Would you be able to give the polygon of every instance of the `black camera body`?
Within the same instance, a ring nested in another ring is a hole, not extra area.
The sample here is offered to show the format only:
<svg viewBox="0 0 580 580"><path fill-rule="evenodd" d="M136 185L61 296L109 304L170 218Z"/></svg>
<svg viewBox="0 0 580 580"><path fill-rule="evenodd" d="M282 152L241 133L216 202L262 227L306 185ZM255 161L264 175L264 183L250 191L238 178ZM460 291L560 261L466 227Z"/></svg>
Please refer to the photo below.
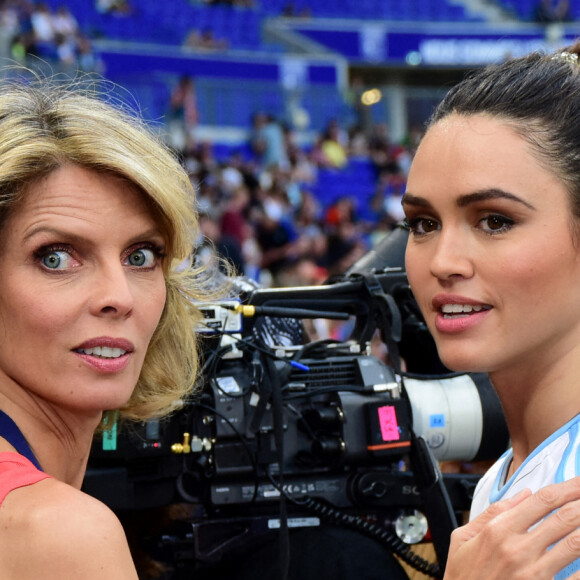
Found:
<svg viewBox="0 0 580 580"><path fill-rule="evenodd" d="M199 305L204 313L204 371L200 392L165 420L117 426L94 445L83 489L119 511L151 508L183 502L195 507L185 529L162 540L194 565L210 564L255 538L283 527L317 526L324 517L362 527L370 522L407 543L423 542L430 526L432 536L437 533L438 521L469 509L477 477L463 474L441 476L432 458L468 460L497 457L506 448L508 439L499 402L485 376L449 376L440 363L413 298L402 267L368 268L362 273L351 271L345 276L318 287L250 290L241 300ZM320 341L296 340L302 332L301 318L346 318L351 333L342 340ZM378 331L389 348L390 364L371 354L370 343ZM410 378L392 363L400 353L414 377ZM392 239L387 241L387 254L391 254Z"/></svg>

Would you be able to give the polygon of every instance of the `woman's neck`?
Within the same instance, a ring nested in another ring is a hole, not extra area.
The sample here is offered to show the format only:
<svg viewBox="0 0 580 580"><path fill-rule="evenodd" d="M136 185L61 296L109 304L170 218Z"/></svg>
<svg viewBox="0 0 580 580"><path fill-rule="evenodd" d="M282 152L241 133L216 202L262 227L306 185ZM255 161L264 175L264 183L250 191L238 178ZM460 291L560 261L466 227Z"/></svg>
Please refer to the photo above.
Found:
<svg viewBox="0 0 580 580"><path fill-rule="evenodd" d="M548 437L580 412L580 357L574 352L570 352L559 360L543 367L539 364L490 374L491 381L501 401L510 435L514 455L511 471L515 471L528 455Z"/></svg>
<svg viewBox="0 0 580 580"><path fill-rule="evenodd" d="M16 401L0 391L0 408L16 423L29 445L43 471L58 479L80 489L84 477L94 432L100 422L100 414L80 417L77 413L54 409L40 402L29 399ZM1 450L7 450L4 440Z"/></svg>

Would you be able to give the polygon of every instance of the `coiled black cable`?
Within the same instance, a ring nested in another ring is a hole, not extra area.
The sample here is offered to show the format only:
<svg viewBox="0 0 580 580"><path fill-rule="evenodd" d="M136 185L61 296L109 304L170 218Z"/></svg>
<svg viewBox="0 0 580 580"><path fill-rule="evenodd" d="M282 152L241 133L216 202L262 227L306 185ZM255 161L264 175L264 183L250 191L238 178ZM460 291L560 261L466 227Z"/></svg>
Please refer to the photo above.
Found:
<svg viewBox="0 0 580 580"><path fill-rule="evenodd" d="M407 564L416 570L431 577L439 579L443 578L443 572L438 564L429 562L413 552L410 547L389 530L355 515L348 514L306 495L297 503L318 515L323 519L337 525L354 529L379 541L384 544L397 556Z"/></svg>

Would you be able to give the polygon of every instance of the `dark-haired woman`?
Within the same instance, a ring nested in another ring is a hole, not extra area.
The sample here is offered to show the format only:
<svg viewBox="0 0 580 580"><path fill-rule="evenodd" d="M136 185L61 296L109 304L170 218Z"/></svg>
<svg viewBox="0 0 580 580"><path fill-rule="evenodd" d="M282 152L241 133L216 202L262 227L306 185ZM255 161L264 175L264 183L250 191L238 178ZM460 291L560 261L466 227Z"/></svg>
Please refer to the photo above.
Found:
<svg viewBox="0 0 580 580"><path fill-rule="evenodd" d="M435 112L413 162L403 203L410 232L406 258L408 278L445 365L453 370L487 372L501 400L511 437L511 447L481 480L475 495L470 523L453 534L445 580L580 578L580 461L580 183L580 84L579 45L552 55L532 54L478 71L451 90Z"/></svg>

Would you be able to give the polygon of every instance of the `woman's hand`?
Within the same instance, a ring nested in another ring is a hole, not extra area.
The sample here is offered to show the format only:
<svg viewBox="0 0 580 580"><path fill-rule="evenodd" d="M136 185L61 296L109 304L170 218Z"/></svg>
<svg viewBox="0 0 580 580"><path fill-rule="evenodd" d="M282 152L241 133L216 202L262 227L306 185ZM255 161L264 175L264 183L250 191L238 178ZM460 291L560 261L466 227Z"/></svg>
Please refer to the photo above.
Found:
<svg viewBox="0 0 580 580"><path fill-rule="evenodd" d="M471 522L453 532L444 580L544 580L551 580L556 574L580 556L580 476L565 482L548 486L533 494L528 489L511 498L494 504ZM569 579L580 580L580 572L575 572Z"/></svg>

